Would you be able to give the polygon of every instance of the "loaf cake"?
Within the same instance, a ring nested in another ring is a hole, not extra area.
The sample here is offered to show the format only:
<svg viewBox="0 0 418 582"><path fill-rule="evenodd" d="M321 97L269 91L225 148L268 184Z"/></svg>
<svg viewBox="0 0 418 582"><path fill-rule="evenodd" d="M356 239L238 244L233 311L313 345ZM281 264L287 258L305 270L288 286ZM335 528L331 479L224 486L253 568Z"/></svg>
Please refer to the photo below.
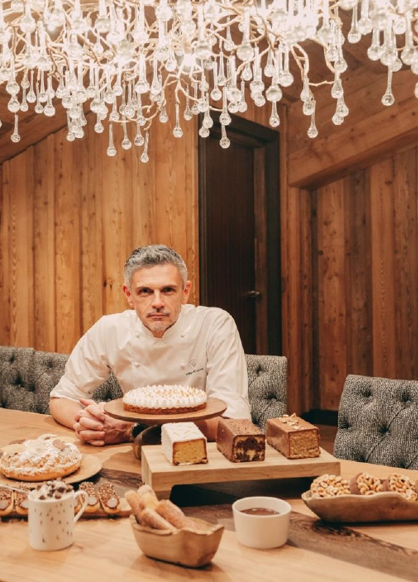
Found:
<svg viewBox="0 0 418 582"><path fill-rule="evenodd" d="M227 419L221 418L218 425L217 436L216 440L218 449L226 458L232 462L263 461L265 458L265 435L257 426L247 419Z"/></svg>
<svg viewBox="0 0 418 582"><path fill-rule="evenodd" d="M41 481L59 478L69 475L79 469L83 457L75 444L69 442L65 442L54 435L43 435L35 439L27 440L19 444L10 445L0 458L0 472L7 477L23 481Z"/></svg>
<svg viewBox="0 0 418 582"><path fill-rule="evenodd" d="M136 388L126 393L123 397L123 405L126 410L139 413L150 414L176 414L193 412L202 409L206 407L207 399L206 392L197 388L186 386L155 385Z"/></svg>
<svg viewBox="0 0 418 582"><path fill-rule="evenodd" d="M191 422L183 422L179 423L169 423L162 425L161 437L162 451L166 458L174 465L184 465L206 463L208 462L207 451L207 439L196 425Z"/></svg>
<svg viewBox="0 0 418 582"><path fill-rule="evenodd" d="M266 427L266 432L267 442L281 453L288 459L294 459L311 458L320 456L319 439L319 432L318 428L294 414L290 416L286 415L278 418L268 419Z"/></svg>

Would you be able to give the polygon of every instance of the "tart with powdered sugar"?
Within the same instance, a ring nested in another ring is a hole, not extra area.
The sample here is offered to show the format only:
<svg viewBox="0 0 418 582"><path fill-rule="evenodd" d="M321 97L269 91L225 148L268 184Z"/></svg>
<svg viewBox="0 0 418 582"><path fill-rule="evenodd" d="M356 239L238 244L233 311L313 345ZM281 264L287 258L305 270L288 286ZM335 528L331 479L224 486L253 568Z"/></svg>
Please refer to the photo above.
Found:
<svg viewBox="0 0 418 582"><path fill-rule="evenodd" d="M123 397L123 405L125 410L139 413L150 414L176 414L193 412L202 409L206 407L207 400L207 396L204 391L194 387L173 385L156 385L136 388L126 393Z"/></svg>
<svg viewBox="0 0 418 582"><path fill-rule="evenodd" d="M79 469L82 461L82 455L74 443L65 442L54 435L42 435L36 439L26 440L22 443L9 446L0 459L0 472L8 478L24 481L41 481L55 479L67 476Z"/></svg>

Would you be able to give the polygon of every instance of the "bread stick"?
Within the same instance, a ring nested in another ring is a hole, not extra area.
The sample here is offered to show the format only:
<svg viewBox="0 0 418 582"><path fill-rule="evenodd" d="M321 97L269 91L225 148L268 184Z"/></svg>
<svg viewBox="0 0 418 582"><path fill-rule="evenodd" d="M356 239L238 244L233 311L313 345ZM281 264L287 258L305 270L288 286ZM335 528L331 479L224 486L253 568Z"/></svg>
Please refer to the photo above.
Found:
<svg viewBox="0 0 418 582"><path fill-rule="evenodd" d="M155 509L159 502L158 498L152 488L148 485L143 485L138 488L137 493L140 499L140 502L143 508L148 508Z"/></svg>
<svg viewBox="0 0 418 582"><path fill-rule="evenodd" d="M140 518L141 513L144 508L140 502L140 498L137 492L133 490L129 490L124 494L125 498L132 510L138 523L141 523L141 516Z"/></svg>
<svg viewBox="0 0 418 582"><path fill-rule="evenodd" d="M153 509L147 507L141 511L140 517L141 525L147 526L153 529L164 530L169 530L174 532L178 529L160 515Z"/></svg>
<svg viewBox="0 0 418 582"><path fill-rule="evenodd" d="M181 509L169 500L161 500L156 507L155 511L162 517L177 528L182 528L186 526L187 522L186 517Z"/></svg>

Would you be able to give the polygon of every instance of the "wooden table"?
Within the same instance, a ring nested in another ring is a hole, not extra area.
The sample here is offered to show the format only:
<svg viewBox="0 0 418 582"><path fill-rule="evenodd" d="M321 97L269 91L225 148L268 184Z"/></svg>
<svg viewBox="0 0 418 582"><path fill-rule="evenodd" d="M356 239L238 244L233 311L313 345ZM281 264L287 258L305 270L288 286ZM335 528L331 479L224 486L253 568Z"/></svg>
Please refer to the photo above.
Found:
<svg viewBox="0 0 418 582"><path fill-rule="evenodd" d="M76 526L75 544L67 549L55 552L38 552L29 547L26 519L0 522L0 582L89 582L94 579L104 582L122 579L127 582L167 580L173 582L188 579L199 582L309 582L315 581L344 582L418 580L418 523L366 524L353 527L334 526L320 522L299 497L309 486L310 478L235 483L229 483L174 487L172 499L182 505L187 514L223 523L226 529L218 551L211 565L199 570L186 569L146 558L137 547L127 518L81 520ZM282 548L265 551L249 549L238 544L234 535L230 503L238 497L256 494L270 494L286 498L293 505L289 542ZM131 444L99 448L81 445L82 453L98 455L104 465L99 479L109 479L121 487L136 487L140 482L140 463L134 456ZM43 433L72 434L69 430L59 426L48 416L0 409L0 447L14 439L35 437ZM348 477L365 470L382 477L389 475L393 468L343 461L341 467L342 475ZM414 478L418 479L418 471L397 470Z"/></svg>

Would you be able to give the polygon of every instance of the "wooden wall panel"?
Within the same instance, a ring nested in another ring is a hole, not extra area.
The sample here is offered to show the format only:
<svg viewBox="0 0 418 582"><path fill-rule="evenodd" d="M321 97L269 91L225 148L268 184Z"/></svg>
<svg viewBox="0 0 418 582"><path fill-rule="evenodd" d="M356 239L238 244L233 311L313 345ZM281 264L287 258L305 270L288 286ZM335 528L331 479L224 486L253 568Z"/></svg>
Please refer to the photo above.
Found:
<svg viewBox="0 0 418 582"><path fill-rule="evenodd" d="M29 187L32 176L28 168L22 168L15 157L11 160L4 179L9 182L8 203L9 212L8 225L8 240L4 250L8 255L8 268L5 274L8 280L10 299L9 307L10 311L10 330L9 341L21 345L32 345L34 341L34 294L33 218L33 190ZM32 161L32 156L28 153L28 160Z"/></svg>
<svg viewBox="0 0 418 582"><path fill-rule="evenodd" d="M10 260L9 249L11 244L10 237L11 214L9 189L8 188L9 181L10 165L4 168L2 164L0 174L1 178L0 199L0 300L1 304L0 331L1 343L5 345L11 345L10 333L12 321L11 308L11 291L9 273L9 266Z"/></svg>
<svg viewBox="0 0 418 582"><path fill-rule="evenodd" d="M282 229L282 250L281 254L282 270L282 301L283 353L288 357L288 410L300 412L311 408L312 400L313 371L312 352L312 262L311 204L309 192L290 187L281 199Z"/></svg>
<svg viewBox="0 0 418 582"><path fill-rule="evenodd" d="M309 402L301 409L319 408L323 410L337 410L342 389L347 373L393 378L418 379L418 260L418 220L417 149L413 148L312 192L312 211L315 218L312 230L313 265L312 290L313 329L311 338L313 353L313 381ZM309 245L305 242L305 250L309 253Z"/></svg>
<svg viewBox="0 0 418 582"><path fill-rule="evenodd" d="M35 313L34 330L35 338L34 342L40 350L48 351L50 345L55 345L56 335L56 298L55 275L55 187L54 160L54 136L51 135L38 145L39 160L34 166L34 182L33 186L34 202L33 214L34 222L34 292L35 304L34 309Z"/></svg>
<svg viewBox="0 0 418 582"><path fill-rule="evenodd" d="M346 321L346 342L347 346L346 361L347 373L353 373L365 375L372 375L373 371L372 346L372 316L370 308L371 302L371 252L370 229L371 221L369 172L355 172L344 180L344 203L345 211L344 215L345 273Z"/></svg>
<svg viewBox="0 0 418 582"><path fill-rule="evenodd" d="M82 319L81 324L83 330L87 329L105 313L104 288L103 273L104 272L102 243L103 239L102 200L101 180L103 176L103 166L105 161L102 152L97 148L91 148L90 145L95 138L92 126L91 120L85 129L86 137L78 142L77 146L80 150L81 159L85 160L84 171L81 175L81 225L81 294L82 308L81 315ZM104 138L100 146L104 148Z"/></svg>
<svg viewBox="0 0 418 582"><path fill-rule="evenodd" d="M396 271L395 302L393 309L398 316L396 330L396 373L398 377L418 378L418 234L418 212L417 147L396 156L395 165L396 186L394 201L394 214L395 264Z"/></svg>
<svg viewBox="0 0 418 582"><path fill-rule="evenodd" d="M48 351L70 352L81 335L102 315L126 309L128 305L122 291L124 262L134 248L153 243L172 244L187 261L194 288L193 302L198 296L197 183L195 121L189 124L184 137L173 145L165 129L157 121L151 132L150 162L144 165L139 159L142 149L135 146L125 152L120 146L121 132L115 134L118 156L109 159L106 154L108 136L97 136L93 131L94 119L85 127L86 137L73 143L66 141L67 130L60 131L3 164L1 169L0 272L0 297L3 307L0 320L0 345L31 346Z"/></svg>
<svg viewBox="0 0 418 582"><path fill-rule="evenodd" d="M371 232L372 258L372 285L373 333L373 358L378 375L385 377L396 377L396 373L394 343L396 335L396 314L393 308L396 279L393 219L394 165L395 160L391 159L371 167L371 213L373 218Z"/></svg>
<svg viewBox="0 0 418 582"><path fill-rule="evenodd" d="M318 197L317 212L317 251L318 259L317 276L318 318L318 359L320 363L318 379L319 383L319 409L334 409L338 407L338 401L335 397L347 374L346 357L346 326L347 322L346 305L346 291L348 286L345 276L345 244L344 216L346 211L344 204L344 181L338 181L322 189Z"/></svg>
<svg viewBox="0 0 418 582"><path fill-rule="evenodd" d="M53 165L49 170L55 174L54 186L56 195L55 200L55 219L56 233L55 238L56 306L57 314L56 351L66 353L69 347L75 345L82 332L81 323L82 319L81 310L81 227L80 221L81 197L79 175L81 161L81 150L77 148L78 143L71 143L66 140L66 131L62 131L56 134L54 152Z"/></svg>

